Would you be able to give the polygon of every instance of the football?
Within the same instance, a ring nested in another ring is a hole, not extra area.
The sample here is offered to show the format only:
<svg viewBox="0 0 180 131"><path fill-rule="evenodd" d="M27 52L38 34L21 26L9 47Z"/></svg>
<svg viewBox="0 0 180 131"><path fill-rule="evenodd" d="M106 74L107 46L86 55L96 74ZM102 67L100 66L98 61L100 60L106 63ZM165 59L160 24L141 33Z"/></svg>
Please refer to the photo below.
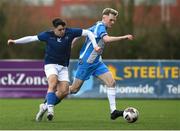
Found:
<svg viewBox="0 0 180 131"><path fill-rule="evenodd" d="M136 108L132 107L129 107L125 109L123 113L123 117L125 120L126 121L129 123L133 123L138 120L139 114L138 110Z"/></svg>

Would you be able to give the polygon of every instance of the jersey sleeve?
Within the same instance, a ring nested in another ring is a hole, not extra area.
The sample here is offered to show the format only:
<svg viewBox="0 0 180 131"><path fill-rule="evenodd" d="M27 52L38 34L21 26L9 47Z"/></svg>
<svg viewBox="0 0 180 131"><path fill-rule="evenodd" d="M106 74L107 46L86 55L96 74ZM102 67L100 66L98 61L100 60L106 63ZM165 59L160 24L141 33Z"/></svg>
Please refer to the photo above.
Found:
<svg viewBox="0 0 180 131"><path fill-rule="evenodd" d="M37 35L39 40L42 41L47 41L47 40L49 36L48 32L42 32Z"/></svg>
<svg viewBox="0 0 180 131"><path fill-rule="evenodd" d="M97 37L103 38L106 34L107 35L106 27L103 25L99 25L97 28L96 32L94 33L98 36Z"/></svg>
<svg viewBox="0 0 180 131"><path fill-rule="evenodd" d="M74 37L78 37L82 35L82 29L80 28L71 28L71 30L73 34Z"/></svg>

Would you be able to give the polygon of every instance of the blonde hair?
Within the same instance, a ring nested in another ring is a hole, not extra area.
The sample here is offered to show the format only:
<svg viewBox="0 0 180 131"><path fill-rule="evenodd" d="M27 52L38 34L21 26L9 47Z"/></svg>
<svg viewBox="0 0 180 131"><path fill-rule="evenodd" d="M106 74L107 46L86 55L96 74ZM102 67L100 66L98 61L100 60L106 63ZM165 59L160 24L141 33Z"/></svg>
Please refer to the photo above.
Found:
<svg viewBox="0 0 180 131"><path fill-rule="evenodd" d="M110 8L105 8L102 13L102 15L107 15L112 14L116 16L118 16L118 11L114 9Z"/></svg>

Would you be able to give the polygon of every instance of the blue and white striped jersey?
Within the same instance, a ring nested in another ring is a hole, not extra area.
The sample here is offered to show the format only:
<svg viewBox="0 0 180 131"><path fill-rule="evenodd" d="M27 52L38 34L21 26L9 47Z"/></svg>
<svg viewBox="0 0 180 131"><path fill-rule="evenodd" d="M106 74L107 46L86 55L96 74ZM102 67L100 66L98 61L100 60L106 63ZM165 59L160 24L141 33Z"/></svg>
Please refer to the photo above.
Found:
<svg viewBox="0 0 180 131"><path fill-rule="evenodd" d="M101 57L102 51L101 53L97 53L94 49L92 43L88 37L87 37L80 52L80 57L79 55L80 62L84 63L82 64L87 64L87 65L101 61ZM107 29L105 25L102 21L98 21L97 23L88 29L89 30L95 35L96 41L98 45L98 46L102 48L103 51L104 48L104 43L102 39L106 34L107 36Z"/></svg>

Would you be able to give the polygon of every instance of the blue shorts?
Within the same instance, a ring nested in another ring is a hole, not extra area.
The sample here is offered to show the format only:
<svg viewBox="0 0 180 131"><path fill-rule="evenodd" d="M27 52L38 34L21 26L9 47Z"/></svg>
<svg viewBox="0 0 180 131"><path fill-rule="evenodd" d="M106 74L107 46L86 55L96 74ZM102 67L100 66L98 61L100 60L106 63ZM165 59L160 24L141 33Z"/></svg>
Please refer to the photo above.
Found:
<svg viewBox="0 0 180 131"><path fill-rule="evenodd" d="M76 76L75 77L81 80L85 80L84 81L89 79L91 75L96 76L102 75L103 74L107 72L109 72L109 70L106 65L102 62L101 62L87 66L79 65L76 72Z"/></svg>

